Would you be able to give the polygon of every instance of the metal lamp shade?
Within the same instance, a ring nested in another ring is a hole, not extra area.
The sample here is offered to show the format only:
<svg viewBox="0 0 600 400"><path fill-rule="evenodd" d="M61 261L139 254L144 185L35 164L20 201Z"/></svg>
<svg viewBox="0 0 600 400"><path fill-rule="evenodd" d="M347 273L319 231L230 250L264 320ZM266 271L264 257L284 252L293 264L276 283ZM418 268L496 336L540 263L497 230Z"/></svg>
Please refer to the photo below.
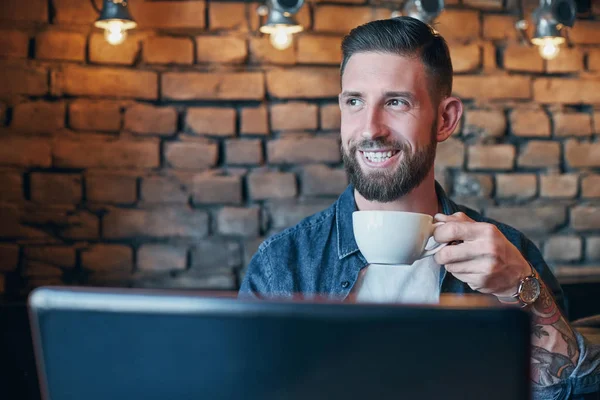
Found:
<svg viewBox="0 0 600 400"><path fill-rule="evenodd" d="M111 21L119 21L123 23L123 28L124 30L136 28L137 24L130 15L127 5L127 0L103 0L103 7L99 18L95 23L95 27L106 29Z"/></svg>
<svg viewBox="0 0 600 400"><path fill-rule="evenodd" d="M287 16L277 10L271 9L264 25L260 27L260 32L267 34L274 33L276 30L284 28L288 33L297 33L302 31L303 27L296 22L292 15Z"/></svg>
<svg viewBox="0 0 600 400"><path fill-rule="evenodd" d="M403 10L403 14L410 17L417 19L425 23L429 23L433 21L442 11L444 7L444 0L409 0L405 5Z"/></svg>

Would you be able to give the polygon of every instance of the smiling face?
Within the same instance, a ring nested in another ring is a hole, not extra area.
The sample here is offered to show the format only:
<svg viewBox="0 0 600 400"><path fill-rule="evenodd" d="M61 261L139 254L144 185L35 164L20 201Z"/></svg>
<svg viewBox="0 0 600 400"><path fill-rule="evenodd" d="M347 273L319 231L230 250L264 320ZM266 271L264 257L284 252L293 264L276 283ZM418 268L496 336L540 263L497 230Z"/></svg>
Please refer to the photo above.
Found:
<svg viewBox="0 0 600 400"><path fill-rule="evenodd" d="M354 54L348 61L342 79L342 92L340 96L342 153L346 169L351 183L364 198L371 201L386 202L397 200L422 183L431 170L434 162L437 140L437 105L433 103L429 91L429 80L424 67L419 58L380 53L366 52Z"/></svg>

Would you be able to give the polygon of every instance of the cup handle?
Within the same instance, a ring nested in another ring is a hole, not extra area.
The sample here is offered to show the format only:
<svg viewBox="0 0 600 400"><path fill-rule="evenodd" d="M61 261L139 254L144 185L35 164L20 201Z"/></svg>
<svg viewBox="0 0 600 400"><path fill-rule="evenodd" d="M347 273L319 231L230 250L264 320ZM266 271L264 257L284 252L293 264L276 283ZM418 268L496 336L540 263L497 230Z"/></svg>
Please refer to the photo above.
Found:
<svg viewBox="0 0 600 400"><path fill-rule="evenodd" d="M420 258L424 258L435 254L440 250L447 245L449 244L447 243L437 243L436 241L436 245L430 249L424 251L421 256ZM439 222L432 224L432 231L431 235L433 235L433 231L439 226L443 225L445 223L443 222Z"/></svg>

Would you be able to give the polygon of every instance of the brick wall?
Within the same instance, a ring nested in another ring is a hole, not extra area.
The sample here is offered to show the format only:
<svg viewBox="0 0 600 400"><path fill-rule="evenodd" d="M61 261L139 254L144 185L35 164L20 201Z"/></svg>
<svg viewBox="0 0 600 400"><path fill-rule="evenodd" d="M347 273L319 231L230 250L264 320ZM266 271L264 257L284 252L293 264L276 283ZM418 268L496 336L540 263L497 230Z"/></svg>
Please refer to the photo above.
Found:
<svg viewBox="0 0 600 400"><path fill-rule="evenodd" d="M347 184L338 149L339 110L336 103L340 39L350 28L370 20L389 17L390 9L362 0L308 2L298 16L306 30L289 50L277 51L257 31L256 5L245 2L130 0L132 14L140 24L123 45L112 48L91 25L97 15L87 0L1 0L0 15L0 292L20 295L41 284L74 284L236 289L251 254L266 237L331 204ZM463 98L467 108L460 130L439 148L436 174L453 198L520 229L533 238L558 274L600 271L600 11L577 22L570 34L571 48L563 49L556 60L544 62L534 50L518 43L510 1L453 0L438 21L438 29L450 43L456 74L454 92Z"/></svg>

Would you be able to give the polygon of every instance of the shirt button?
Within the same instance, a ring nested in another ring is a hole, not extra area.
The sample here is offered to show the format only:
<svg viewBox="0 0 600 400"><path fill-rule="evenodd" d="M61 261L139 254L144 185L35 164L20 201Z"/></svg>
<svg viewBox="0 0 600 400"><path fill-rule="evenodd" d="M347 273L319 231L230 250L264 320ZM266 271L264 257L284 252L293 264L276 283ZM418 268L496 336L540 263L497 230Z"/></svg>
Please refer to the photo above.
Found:
<svg viewBox="0 0 600 400"><path fill-rule="evenodd" d="M344 288L344 289L349 287L350 283L349 281L343 281L341 284L342 288Z"/></svg>

